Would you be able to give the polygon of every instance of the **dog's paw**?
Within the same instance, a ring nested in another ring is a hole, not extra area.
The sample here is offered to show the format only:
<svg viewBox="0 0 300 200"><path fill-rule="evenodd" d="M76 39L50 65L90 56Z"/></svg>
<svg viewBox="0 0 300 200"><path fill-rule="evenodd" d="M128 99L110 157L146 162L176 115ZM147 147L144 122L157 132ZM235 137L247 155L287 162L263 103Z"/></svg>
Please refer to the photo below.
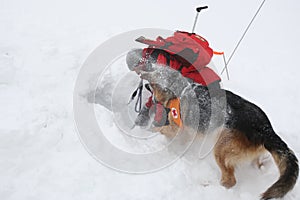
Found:
<svg viewBox="0 0 300 200"><path fill-rule="evenodd" d="M221 181L221 185L227 188L228 189L232 187L236 184L236 179L233 177L225 179L223 178Z"/></svg>

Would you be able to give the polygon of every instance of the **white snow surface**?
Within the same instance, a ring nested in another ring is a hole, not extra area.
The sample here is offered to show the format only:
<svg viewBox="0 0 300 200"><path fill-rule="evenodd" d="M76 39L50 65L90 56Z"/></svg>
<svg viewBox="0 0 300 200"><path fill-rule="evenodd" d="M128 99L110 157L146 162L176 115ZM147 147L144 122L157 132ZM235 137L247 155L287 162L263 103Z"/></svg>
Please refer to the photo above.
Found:
<svg viewBox="0 0 300 200"><path fill-rule="evenodd" d="M233 0L221 1L157 1L95 1L47 0L43 1L33 0L0 0L0 15L0 152L0 199L7 200L29 199L34 200L67 199L136 200L219 199L229 200L236 199L250 200L257 199L278 177L278 172L271 159L267 157L266 165L262 169L258 169L249 163L242 166L237 170L237 185L230 189L226 189L219 184L220 172L211 155L204 159L187 160L183 157L172 165L157 172L143 175L134 175L117 172L100 164L85 150L78 137L73 118L72 102L74 85L82 63L95 48L109 38L120 33L140 28L160 28L172 30L190 30L195 16L194 7L208 4L210 9L200 14L196 31L210 41L211 46L216 50L224 51L229 56L255 12L261 1L256 0L246 1ZM259 105L267 114L275 130L300 158L299 120L300 116L299 67L300 37L299 18L300 2L296 0L267 1L229 65L230 80L226 80L226 73L222 75L224 88L228 89ZM96 104L102 115L106 131L115 131L109 138L115 144L139 151L140 147L122 140L108 110ZM283 199L300 199L299 180L294 189ZM215 57L214 64L219 71L223 68L222 59Z"/></svg>

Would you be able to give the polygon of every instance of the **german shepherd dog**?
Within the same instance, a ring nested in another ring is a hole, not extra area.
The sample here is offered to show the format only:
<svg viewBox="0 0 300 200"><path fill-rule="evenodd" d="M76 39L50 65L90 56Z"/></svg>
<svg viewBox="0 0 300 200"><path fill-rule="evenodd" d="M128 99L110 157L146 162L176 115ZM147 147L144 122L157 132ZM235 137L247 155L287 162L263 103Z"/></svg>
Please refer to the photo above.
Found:
<svg viewBox="0 0 300 200"><path fill-rule="evenodd" d="M182 114L182 119L183 123L181 127L174 123L172 117L168 116L169 123L159 129L161 133L167 136L171 136L179 129L183 129L190 126L189 122L195 118L199 119L197 130L197 134L208 134L206 130L221 129L220 134L213 150L215 159L221 171L221 184L227 188L233 187L236 183L235 172L235 167L247 158L253 160L267 151L271 154L280 172L280 176L278 180L260 196L264 200L275 198L281 198L293 188L297 180L299 168L297 159L294 153L280 137L275 133L267 116L258 106L227 90L220 89L214 90L210 90L210 88L184 81L184 79L180 73L167 67L159 67L153 71L140 71L142 79L148 80L153 90L153 95L156 100L166 107L173 98L180 98L181 114L184 109L186 114ZM197 105L190 102L191 96L183 94L188 88L195 94ZM193 112L197 109L197 113ZM212 112L215 112L214 117Z"/></svg>

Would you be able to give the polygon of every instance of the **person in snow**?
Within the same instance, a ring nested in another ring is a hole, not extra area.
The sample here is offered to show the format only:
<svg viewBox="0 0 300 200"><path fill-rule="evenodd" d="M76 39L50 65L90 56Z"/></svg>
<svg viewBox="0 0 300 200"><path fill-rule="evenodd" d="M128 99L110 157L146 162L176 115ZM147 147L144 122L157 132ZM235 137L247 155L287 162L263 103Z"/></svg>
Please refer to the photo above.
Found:
<svg viewBox="0 0 300 200"><path fill-rule="evenodd" d="M173 36L171 36L165 39L159 36L156 40L150 40L143 37L138 38L136 41L149 45L147 48L141 49L134 49L128 52L126 58L126 62L129 69L139 74L141 70L144 71L153 71L152 64L169 67L178 71L192 83L197 83L209 87L210 91L219 91L221 78L211 69L206 65L210 62L213 55L213 51L209 46L208 42L202 37L194 33L190 33L181 31L176 31ZM155 101L152 96L151 96L141 110L138 115L134 125L143 126L147 126L150 118L149 111L152 106L155 105ZM167 124L158 120L154 120L154 126L163 126ZM155 118L161 114L157 115L157 109Z"/></svg>

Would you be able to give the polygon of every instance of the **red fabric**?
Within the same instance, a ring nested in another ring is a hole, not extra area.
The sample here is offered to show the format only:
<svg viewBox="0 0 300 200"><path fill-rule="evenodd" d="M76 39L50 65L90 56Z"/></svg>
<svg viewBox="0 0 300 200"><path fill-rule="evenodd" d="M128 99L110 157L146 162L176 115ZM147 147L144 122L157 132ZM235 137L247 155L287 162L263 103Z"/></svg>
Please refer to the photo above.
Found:
<svg viewBox="0 0 300 200"><path fill-rule="evenodd" d="M162 104L158 103L156 103L155 110L155 114L154 121L158 122L156 123L161 123L161 122L163 119L164 114L163 111L164 113L164 108Z"/></svg>
<svg viewBox="0 0 300 200"><path fill-rule="evenodd" d="M158 102L154 104L155 103L151 102L151 107L149 107L151 113L154 113L154 121L158 124L162 124L164 119L165 121L167 116L164 114L167 114L164 107L161 103ZM149 101L147 102L148 104L149 102ZM150 98L148 99L150 100ZM165 119L164 117L165 115Z"/></svg>
<svg viewBox="0 0 300 200"><path fill-rule="evenodd" d="M182 70L182 74L183 76L191 79L195 82L200 84L204 86L207 86L214 82L219 81L221 81L220 77L211 69L207 67L205 67L200 70L192 71L186 70ZM184 69L186 69L185 67Z"/></svg>
<svg viewBox="0 0 300 200"><path fill-rule="evenodd" d="M161 54L159 54L156 61L157 64L166 65L167 64L167 60L165 56Z"/></svg>
<svg viewBox="0 0 300 200"><path fill-rule="evenodd" d="M145 105L148 109L149 108L153 105L152 97L151 95L148 99L148 100Z"/></svg>

